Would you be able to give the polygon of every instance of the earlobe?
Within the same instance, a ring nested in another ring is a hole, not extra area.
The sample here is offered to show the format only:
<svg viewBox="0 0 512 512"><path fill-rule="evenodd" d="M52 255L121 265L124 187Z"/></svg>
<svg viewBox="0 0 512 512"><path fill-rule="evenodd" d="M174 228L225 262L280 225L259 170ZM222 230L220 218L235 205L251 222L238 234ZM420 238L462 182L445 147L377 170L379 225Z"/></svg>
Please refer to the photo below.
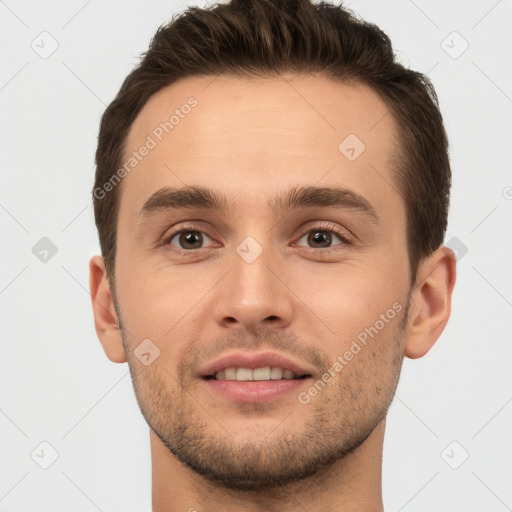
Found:
<svg viewBox="0 0 512 512"><path fill-rule="evenodd" d="M418 358L423 356L430 350L445 328L451 312L451 299L456 277L456 258L452 250L443 246L438 249L422 263L418 271L417 284L412 294L405 349L405 355L410 358Z"/></svg>
<svg viewBox="0 0 512 512"><path fill-rule="evenodd" d="M126 355L122 341L121 332L119 328L119 322L112 295L106 273L104 261L101 256L95 256L91 258L89 266L90 270L90 288L95 326L98 337L108 358L112 361L118 363L123 363L127 361Z"/></svg>

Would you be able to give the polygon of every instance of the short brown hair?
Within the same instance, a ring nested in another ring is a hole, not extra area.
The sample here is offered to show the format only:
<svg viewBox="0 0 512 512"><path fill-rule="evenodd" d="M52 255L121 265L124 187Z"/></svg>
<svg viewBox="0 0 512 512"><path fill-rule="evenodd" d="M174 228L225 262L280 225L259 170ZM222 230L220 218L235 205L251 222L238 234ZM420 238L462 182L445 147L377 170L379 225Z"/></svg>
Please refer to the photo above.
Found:
<svg viewBox="0 0 512 512"><path fill-rule="evenodd" d="M95 218L108 276L113 278L116 249L116 231L120 186L99 197L94 191L101 190L122 164L127 136L133 121L151 96L161 89L183 78L195 76L224 75L263 77L285 72L320 73L338 82L363 83L371 87L386 104L398 125L401 150L396 156L396 184L406 204L407 240L412 283L414 284L418 263L441 245L446 231L451 179L447 138L435 91L429 79L423 74L406 68L396 61L389 37L375 25L358 19L345 8L324 2L314 4L307 0L233 0L227 4L218 4L208 8L191 7L158 29L140 63L126 78L116 97L103 114L100 127L96 157L96 173L93 193Z"/></svg>

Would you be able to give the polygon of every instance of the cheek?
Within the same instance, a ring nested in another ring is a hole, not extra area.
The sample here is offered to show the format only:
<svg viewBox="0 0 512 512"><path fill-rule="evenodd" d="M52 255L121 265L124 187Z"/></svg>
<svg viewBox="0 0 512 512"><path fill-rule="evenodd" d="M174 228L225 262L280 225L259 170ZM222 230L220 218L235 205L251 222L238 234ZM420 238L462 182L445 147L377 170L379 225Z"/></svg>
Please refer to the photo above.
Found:
<svg viewBox="0 0 512 512"><path fill-rule="evenodd" d="M313 266L294 273L295 276L288 286L304 301L302 308L312 310L308 315L316 320L315 329L324 324L321 332L327 332L336 340L349 340L355 338L361 332L379 322L382 315L387 324L394 324L400 310L405 306L404 302L408 288L408 277L398 267L398 263L389 263L391 259L381 265L377 259L374 263L352 261L339 264L335 266ZM393 309L395 303L399 304Z"/></svg>
<svg viewBox="0 0 512 512"><path fill-rule="evenodd" d="M118 274L119 282L118 290L123 324L130 334L128 338L133 349L145 339L151 340L158 348L160 352L157 361L172 371L201 336L201 330L206 319L204 310L210 300L206 296L216 280L210 284L211 273L192 271L184 266L172 268L167 266L156 268L142 263L134 267L134 274Z"/></svg>
<svg viewBox="0 0 512 512"><path fill-rule="evenodd" d="M208 284L202 275L199 280L197 271L193 271L185 265L173 267L167 263L156 262L156 264L149 258L140 258L130 262L118 262L116 281L119 299L126 317L130 313L129 317L146 325L161 326L165 324L172 324L176 317L183 316L190 307L190 301L196 300L208 290Z"/></svg>

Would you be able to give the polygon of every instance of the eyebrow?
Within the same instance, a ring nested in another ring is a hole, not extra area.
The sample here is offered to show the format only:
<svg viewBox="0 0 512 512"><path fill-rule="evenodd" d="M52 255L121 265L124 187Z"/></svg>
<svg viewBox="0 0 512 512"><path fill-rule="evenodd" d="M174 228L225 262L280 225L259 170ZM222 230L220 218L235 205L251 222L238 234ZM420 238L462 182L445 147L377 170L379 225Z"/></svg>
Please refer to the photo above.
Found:
<svg viewBox="0 0 512 512"><path fill-rule="evenodd" d="M371 221L378 224L379 218L374 208L363 196L349 189L338 187L296 186L268 201L268 206L275 214L281 214L295 209L311 207L346 209L361 212ZM139 217L146 218L156 213L167 210L194 209L206 209L221 213L235 213L240 210L241 203L229 200L222 192L200 186L191 186L187 185L179 188L164 187L152 194L140 210Z"/></svg>

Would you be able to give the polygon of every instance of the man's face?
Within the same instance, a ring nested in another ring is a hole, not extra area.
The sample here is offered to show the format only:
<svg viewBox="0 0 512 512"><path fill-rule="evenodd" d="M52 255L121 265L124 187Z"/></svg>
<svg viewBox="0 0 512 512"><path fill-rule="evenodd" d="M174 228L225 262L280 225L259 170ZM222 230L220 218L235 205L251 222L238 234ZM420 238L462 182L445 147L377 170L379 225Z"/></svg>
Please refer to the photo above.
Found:
<svg viewBox="0 0 512 512"><path fill-rule="evenodd" d="M126 158L145 144L152 147L123 180L118 222L115 288L123 337L136 394L144 417L166 447L180 460L212 481L238 489L268 488L309 476L359 446L383 419L397 383L404 350L404 328L410 288L404 204L395 184L391 159L395 146L396 126L380 98L365 85L339 85L323 78L287 75L285 79L238 79L230 77L197 77L179 81L154 95L135 120L127 141ZM217 210L204 201L186 208L170 193L199 186L220 197ZM179 120L167 134L159 124L166 122L177 108ZM133 351L146 339L145 352L140 361ZM191 96L198 102L193 108L181 108ZM345 190L330 193L313 188Z"/></svg>

